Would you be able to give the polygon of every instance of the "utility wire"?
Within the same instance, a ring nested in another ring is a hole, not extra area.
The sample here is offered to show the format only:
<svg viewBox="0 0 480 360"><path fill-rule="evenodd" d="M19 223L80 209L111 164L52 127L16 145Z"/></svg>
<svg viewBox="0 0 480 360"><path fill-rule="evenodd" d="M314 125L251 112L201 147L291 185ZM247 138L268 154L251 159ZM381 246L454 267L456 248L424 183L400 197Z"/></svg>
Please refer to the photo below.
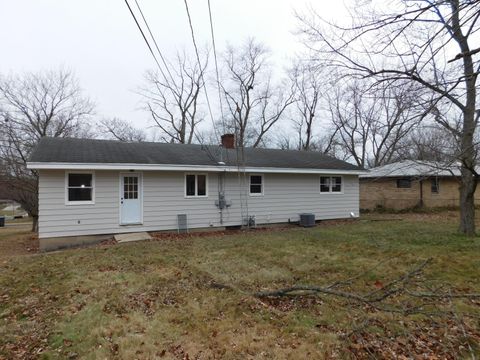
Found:
<svg viewBox="0 0 480 360"><path fill-rule="evenodd" d="M141 15L144 22L157 50L164 65L173 83L175 83L175 81L170 71L166 61L160 50L154 35L153 34L147 21L139 4L137 0L135 0L136 5ZM167 83L168 85L168 80Z"/></svg>
<svg viewBox="0 0 480 360"><path fill-rule="evenodd" d="M223 132L225 133L226 129L223 108L222 96L221 93L219 76L218 63L217 56L215 39L213 21L211 7L210 0L208 0L208 6L210 25L211 35L213 47L214 58L216 74L218 92L220 107L222 124L223 128Z"/></svg>
<svg viewBox="0 0 480 360"><path fill-rule="evenodd" d="M134 20L146 44L159 69L162 75L168 83L168 80L156 56L141 27L136 17L127 0L125 0L125 2L130 12L130 13ZM160 55L162 54L159 51Z"/></svg>
<svg viewBox="0 0 480 360"><path fill-rule="evenodd" d="M127 0L125 2L147 46L159 69L161 73L167 84L169 83L168 79L163 70L155 54L138 21ZM167 64L161 52L149 27L145 17L144 17L138 2L135 0L135 1L145 23L155 44L157 50L159 54L162 59L167 71L174 82L173 77L171 73L168 68ZM202 146L206 151L209 158L215 163L217 162L216 158L210 151L209 147L204 145L201 139L195 132L195 130L193 130L195 136ZM175 95L171 86L168 86L173 95ZM202 80L204 83L203 77L202 73Z"/></svg>
<svg viewBox="0 0 480 360"><path fill-rule="evenodd" d="M208 4L209 17L211 34L213 49L214 58L216 74L217 86L219 99L220 111L221 113L222 129L224 135L226 132L226 125L224 112L223 107L222 94L219 76L218 63L217 57L215 37L214 33L213 18L211 8L210 0L206 3ZM226 159L227 163L230 163L229 154L229 150L222 147L221 151L225 150Z"/></svg>
<svg viewBox="0 0 480 360"><path fill-rule="evenodd" d="M187 14L189 24L191 32L192 40L194 47L199 67L201 70L201 63L198 49L196 41L190 13L187 0L184 0L184 2ZM212 123L213 128L215 133L215 135L217 138L219 137L217 132L213 115L211 108L211 107L205 80L203 74L203 72L201 72L202 82L203 80L203 86L206 98L208 108Z"/></svg>

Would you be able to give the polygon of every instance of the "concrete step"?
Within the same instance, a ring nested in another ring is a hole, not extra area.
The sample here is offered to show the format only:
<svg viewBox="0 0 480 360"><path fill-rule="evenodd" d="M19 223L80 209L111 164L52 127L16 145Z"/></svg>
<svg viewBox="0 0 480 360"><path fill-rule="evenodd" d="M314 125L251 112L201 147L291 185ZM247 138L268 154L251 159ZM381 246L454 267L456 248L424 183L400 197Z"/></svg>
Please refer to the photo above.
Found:
<svg viewBox="0 0 480 360"><path fill-rule="evenodd" d="M120 243L132 242L137 241L150 240L151 236L146 232L140 232L136 233L116 234L114 237L117 242Z"/></svg>

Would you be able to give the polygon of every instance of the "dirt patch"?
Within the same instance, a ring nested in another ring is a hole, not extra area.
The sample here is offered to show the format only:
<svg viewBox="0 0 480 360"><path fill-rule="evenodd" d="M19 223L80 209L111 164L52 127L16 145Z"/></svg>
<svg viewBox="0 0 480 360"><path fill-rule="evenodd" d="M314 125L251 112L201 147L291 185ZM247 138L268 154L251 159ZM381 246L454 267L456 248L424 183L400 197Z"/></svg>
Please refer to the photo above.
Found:
<svg viewBox="0 0 480 360"><path fill-rule="evenodd" d="M300 296L295 298L291 297L273 298L266 298L262 299L262 302L280 311L285 312L302 309L306 309L313 310L314 308L323 304L323 302L320 297L316 296Z"/></svg>
<svg viewBox="0 0 480 360"><path fill-rule="evenodd" d="M156 240L176 240L197 238L204 237L222 237L230 235L249 234L259 233L264 232L275 232L284 230L288 229L291 230L293 225L283 225L285 226L265 227L258 227L251 229L220 230L198 231L187 233L161 232L156 232L150 233L152 237Z"/></svg>
<svg viewBox="0 0 480 360"><path fill-rule="evenodd" d="M442 221L453 222L458 221L459 217L459 210L446 210L442 211L402 212L386 212L382 213L376 212L372 212L361 214L361 219L364 220L376 221L383 220L387 221L392 220L402 220L419 222L423 222ZM477 219L477 223L480 221Z"/></svg>
<svg viewBox="0 0 480 360"><path fill-rule="evenodd" d="M31 232L31 223L16 223L0 228L0 258L8 258L16 256L30 254L38 252L38 239L37 234Z"/></svg>

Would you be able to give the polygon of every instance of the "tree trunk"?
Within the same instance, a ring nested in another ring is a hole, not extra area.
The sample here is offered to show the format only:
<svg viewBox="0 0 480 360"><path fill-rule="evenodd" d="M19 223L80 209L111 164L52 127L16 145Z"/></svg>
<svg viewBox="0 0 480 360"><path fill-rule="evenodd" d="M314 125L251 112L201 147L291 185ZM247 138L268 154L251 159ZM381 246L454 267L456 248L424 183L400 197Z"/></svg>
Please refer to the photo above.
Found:
<svg viewBox="0 0 480 360"><path fill-rule="evenodd" d="M460 226L459 231L464 234L468 236L475 236L475 214L474 195L476 187L476 179L469 169L462 167L461 172L462 173L460 189Z"/></svg>
<svg viewBox="0 0 480 360"><path fill-rule="evenodd" d="M33 220L32 224L32 228L31 231L34 232L38 232L38 215L34 215L36 216L32 216L32 220Z"/></svg>
<svg viewBox="0 0 480 360"><path fill-rule="evenodd" d="M476 90L473 82L467 79L467 101L463 115L463 126L462 131L460 160L462 165L461 170L460 201L460 224L459 231L468 236L475 236L475 211L474 196L477 184L476 169L476 152L474 138L474 134L476 126L475 113L475 104ZM473 71L473 66L467 67Z"/></svg>

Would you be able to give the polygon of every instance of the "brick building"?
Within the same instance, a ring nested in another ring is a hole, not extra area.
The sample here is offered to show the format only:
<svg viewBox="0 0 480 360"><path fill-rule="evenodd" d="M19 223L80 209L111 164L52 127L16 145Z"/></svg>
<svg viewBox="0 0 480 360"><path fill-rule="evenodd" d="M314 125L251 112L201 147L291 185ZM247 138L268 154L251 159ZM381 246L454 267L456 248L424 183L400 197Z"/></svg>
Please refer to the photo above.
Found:
<svg viewBox="0 0 480 360"><path fill-rule="evenodd" d="M417 207L453 207L459 206L459 180L460 172L458 168L453 166L448 167L433 163L406 160L371 169L367 174L360 175L360 208L370 210L381 208L399 210ZM475 197L476 202L480 200L480 192L478 188Z"/></svg>

